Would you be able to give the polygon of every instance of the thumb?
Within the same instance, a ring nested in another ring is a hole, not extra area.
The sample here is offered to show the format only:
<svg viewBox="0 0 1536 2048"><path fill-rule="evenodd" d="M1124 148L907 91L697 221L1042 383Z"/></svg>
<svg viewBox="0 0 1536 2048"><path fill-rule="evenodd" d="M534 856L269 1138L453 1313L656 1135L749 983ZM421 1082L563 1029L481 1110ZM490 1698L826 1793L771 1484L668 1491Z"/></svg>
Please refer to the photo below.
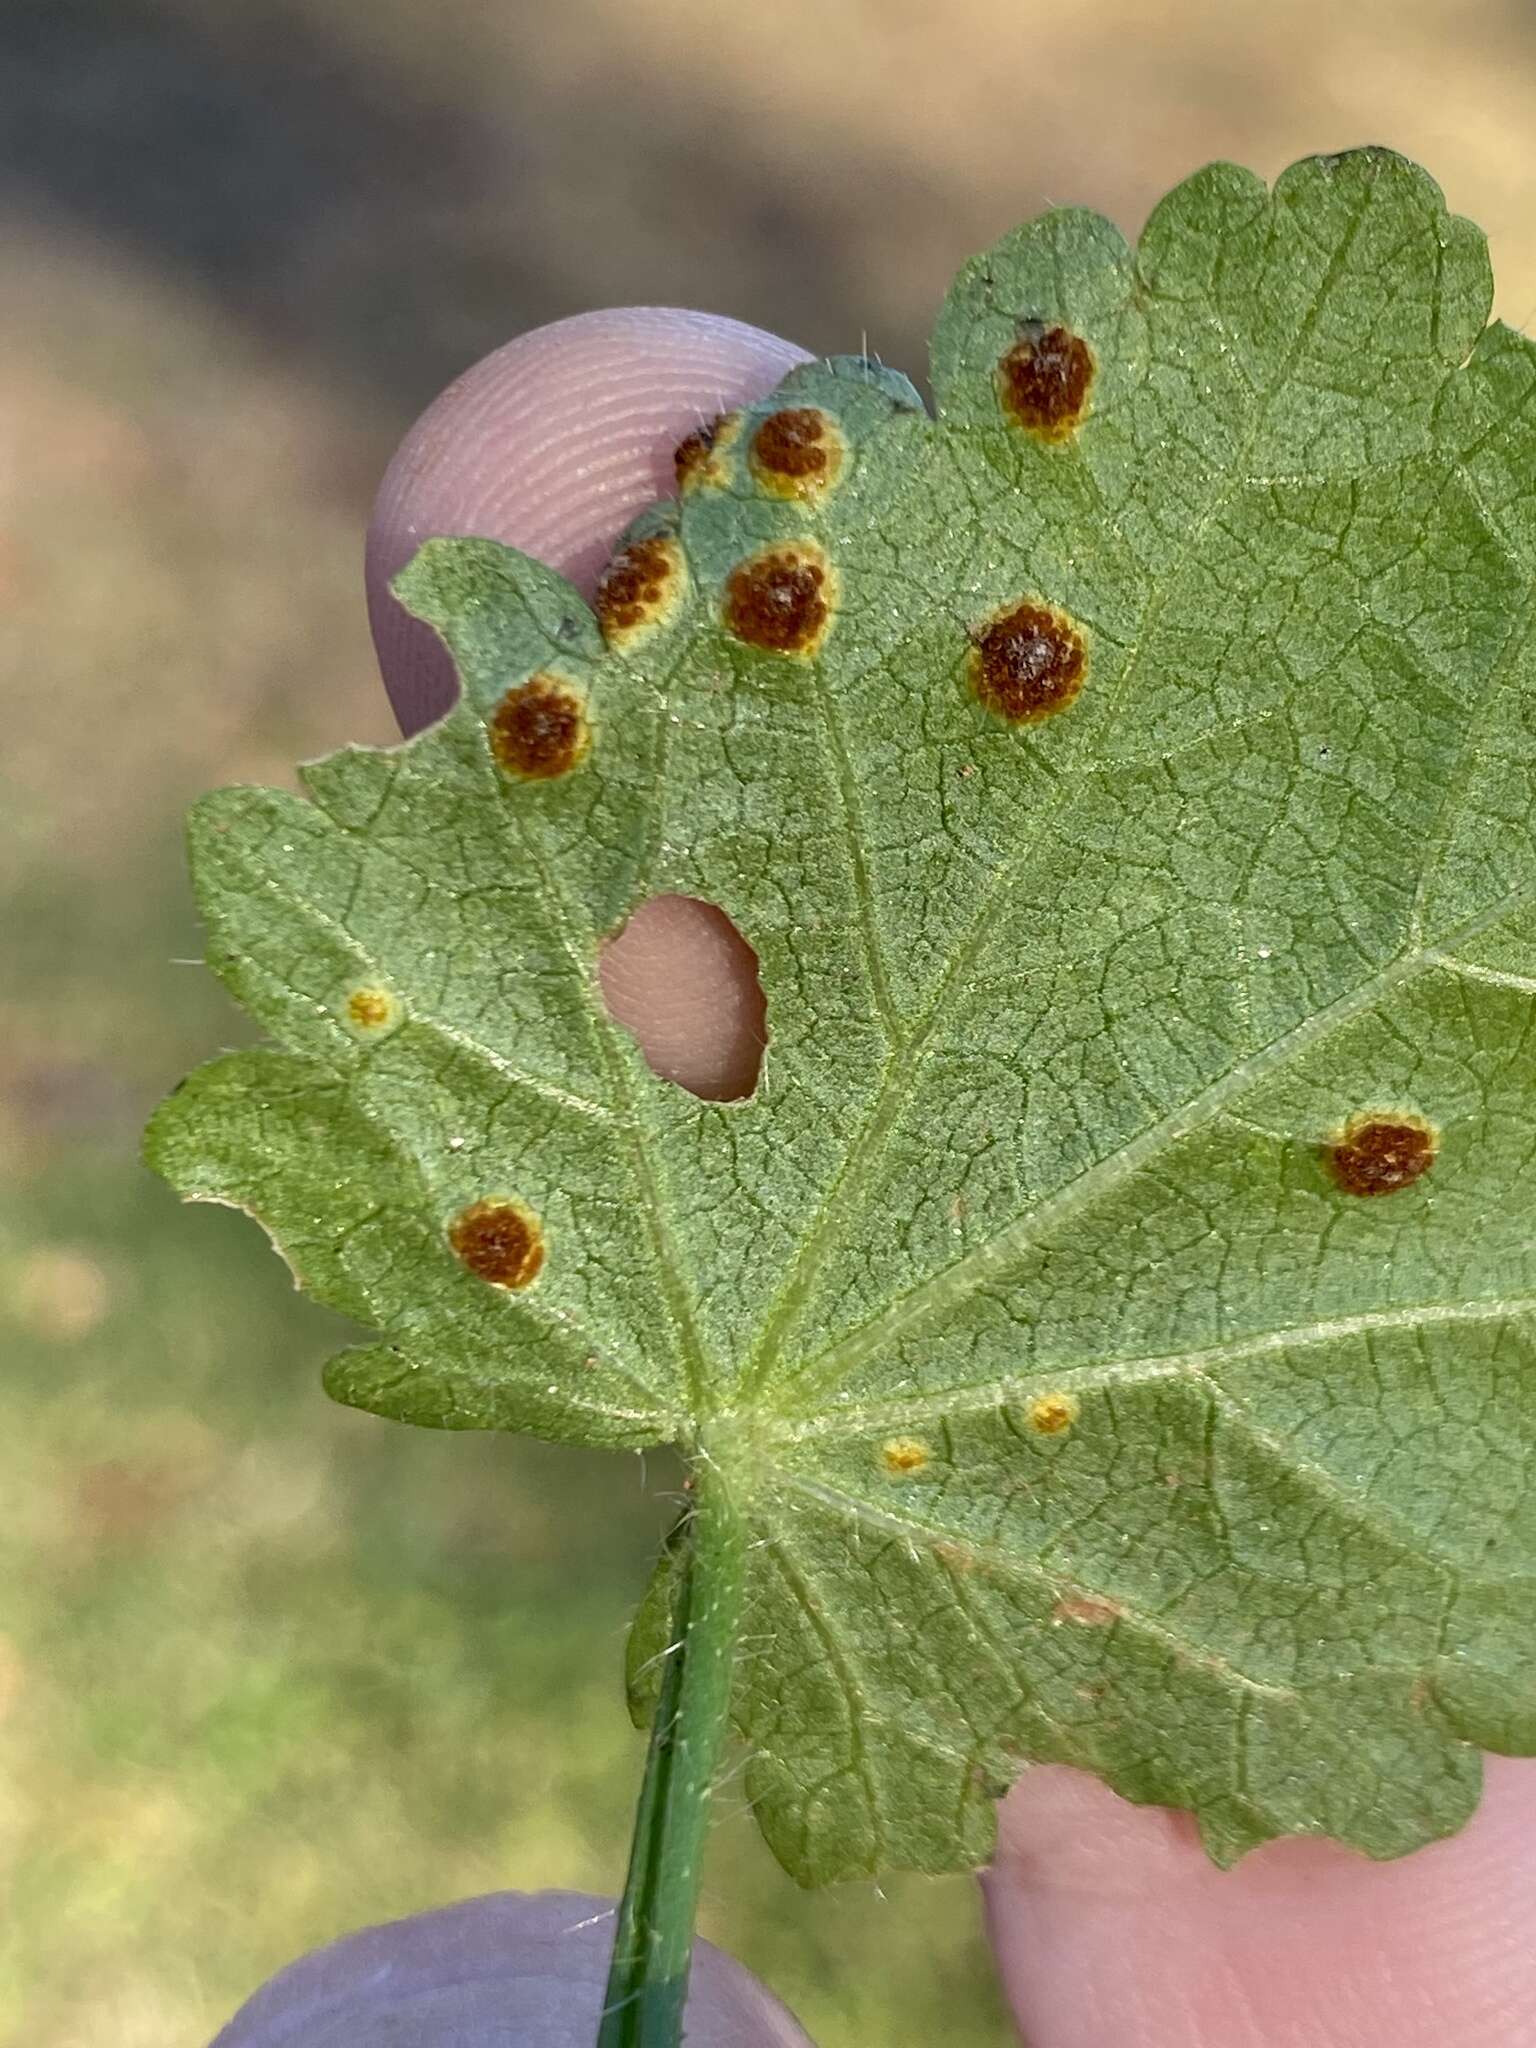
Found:
<svg viewBox="0 0 1536 2048"><path fill-rule="evenodd" d="M1256 1849L1232 1871L1219 1871L1205 1858L1189 1816L1128 1805L1090 1777L1058 1766L1029 1770L1004 1803L997 1860L986 1881L989 1924L1006 1986L1032 2048L1491 2048L1536 2040L1536 1770L1529 1761L1488 1758L1484 1803L1460 1834L1393 1862L1377 1863L1328 1841L1283 1840Z"/></svg>
<svg viewBox="0 0 1536 2048"><path fill-rule="evenodd" d="M806 353L784 340L735 321L688 311L641 307L586 313L524 333L470 368L433 403L409 431L386 472L374 506L365 562L370 621L384 682L402 729L412 733L447 709L457 691L451 663L435 633L405 613L388 589L389 580L432 535L471 535L499 540L543 561L590 594L620 532L636 513L676 490L672 453L679 442L712 416L770 390Z"/></svg>
<svg viewBox="0 0 1536 2048"><path fill-rule="evenodd" d="M620 531L640 509L675 490L673 449L706 419L770 390L806 353L776 336L715 316L666 309L630 308L580 315L522 335L474 366L435 402L410 431L388 469L376 502L366 559L370 619L387 692L404 731L411 732L446 711L457 689L450 660L435 634L405 613L387 586L428 536L474 534L516 546L565 574L589 595ZM703 1097L725 1100L751 1091L764 1041L764 1006L752 950L718 909L685 897L663 897L643 906L604 951L600 973L609 1010L637 1038L653 1069Z"/></svg>
<svg viewBox="0 0 1536 2048"><path fill-rule="evenodd" d="M600 2022L614 1917L613 1903L575 1893L493 1894L351 1934L292 1963L254 1994L218 2036L211 2048L384 2048L525 2048L590 2048ZM743 1967L707 1942L695 1943L686 2018L689 2048L811 2048L791 2016Z"/></svg>

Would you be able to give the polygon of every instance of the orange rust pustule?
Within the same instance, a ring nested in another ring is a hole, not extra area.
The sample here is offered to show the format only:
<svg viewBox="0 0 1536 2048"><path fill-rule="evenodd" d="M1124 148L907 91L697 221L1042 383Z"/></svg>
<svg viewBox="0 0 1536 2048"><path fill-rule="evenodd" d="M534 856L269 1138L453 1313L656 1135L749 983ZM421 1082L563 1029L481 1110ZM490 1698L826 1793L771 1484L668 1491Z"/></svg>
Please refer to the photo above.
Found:
<svg viewBox="0 0 1536 2048"><path fill-rule="evenodd" d="M1028 1426L1037 1435L1054 1436L1064 1434L1072 1428L1080 1413L1080 1404L1076 1396L1068 1392L1053 1392L1036 1396L1028 1404L1024 1415Z"/></svg>
<svg viewBox="0 0 1536 2048"><path fill-rule="evenodd" d="M727 578L724 615L727 628L736 638L751 646L778 653L805 654L812 652L825 633L831 615L828 567L818 551L801 547L770 549L737 565Z"/></svg>
<svg viewBox="0 0 1536 2048"><path fill-rule="evenodd" d="M1096 368L1090 345L1065 326L1030 323L1000 359L997 368L999 391L1003 408L1012 421L1040 439L1053 442L1065 440L1075 432L1086 410Z"/></svg>
<svg viewBox="0 0 1536 2048"><path fill-rule="evenodd" d="M931 1452L927 1444L920 1440L909 1438L892 1438L881 1446L881 1460L887 1472L895 1478L909 1477L925 1469L931 1460Z"/></svg>
<svg viewBox="0 0 1536 2048"><path fill-rule="evenodd" d="M590 731L581 695L558 678L542 672L506 692L493 710L487 731L493 756L507 773L525 779L553 779L572 771L585 757L590 747Z"/></svg>
<svg viewBox="0 0 1536 2048"><path fill-rule="evenodd" d="M600 576L594 599L594 609L605 639L620 642L642 628L662 619L676 595L683 567L677 541L667 536L655 535L631 541L616 554Z"/></svg>
<svg viewBox="0 0 1536 2048"><path fill-rule="evenodd" d="M1351 1117L1339 1135L1324 1149L1327 1166L1337 1186L1345 1193L1363 1197L1389 1195L1410 1186L1428 1171L1439 1151L1437 1135L1424 1120L1399 1113L1389 1115L1366 1112Z"/></svg>
<svg viewBox="0 0 1536 2048"><path fill-rule="evenodd" d="M474 1203L458 1214L448 1228L449 1241L456 1255L471 1272L487 1283L511 1290L525 1289L536 1277L545 1262L545 1244L538 1220L522 1204L502 1198L487 1198Z"/></svg>
<svg viewBox="0 0 1536 2048"><path fill-rule="evenodd" d="M784 495L808 498L817 496L833 482L842 463L841 437L834 422L817 407L786 408L769 415L760 423L751 443L750 458L754 471L767 487Z"/></svg>
<svg viewBox="0 0 1536 2048"><path fill-rule="evenodd" d="M389 1022L389 998L382 989L353 989L346 999L346 1011L354 1023L367 1030Z"/></svg>
<svg viewBox="0 0 1536 2048"><path fill-rule="evenodd" d="M366 986L354 989L347 998L346 1006L350 1022L361 1031L377 1031L390 1022L395 1012L395 1004L387 992L376 987Z"/></svg>
<svg viewBox="0 0 1536 2048"><path fill-rule="evenodd" d="M1000 614L972 634L971 681L977 697L986 708L1013 724L1033 724L1063 711L1077 699L1087 671L1087 650L1081 634L1063 615L1046 606L1026 601Z"/></svg>
<svg viewBox="0 0 1536 2048"><path fill-rule="evenodd" d="M704 487L721 485L725 480L725 468L721 458L740 432L742 416L734 411L715 416L684 437L674 449L673 465L679 494L685 496Z"/></svg>
<svg viewBox="0 0 1536 2048"><path fill-rule="evenodd" d="M680 492L696 487L707 475L722 416L718 415L683 438L676 446L673 457L675 478Z"/></svg>

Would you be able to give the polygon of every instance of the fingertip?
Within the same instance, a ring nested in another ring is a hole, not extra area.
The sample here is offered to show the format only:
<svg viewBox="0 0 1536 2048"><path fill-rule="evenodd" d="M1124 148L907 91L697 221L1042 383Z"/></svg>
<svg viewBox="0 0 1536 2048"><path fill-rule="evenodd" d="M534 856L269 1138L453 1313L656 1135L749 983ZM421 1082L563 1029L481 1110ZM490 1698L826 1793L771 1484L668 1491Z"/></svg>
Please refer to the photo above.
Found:
<svg viewBox="0 0 1536 2048"><path fill-rule="evenodd" d="M498 2048L515 2041L539 2042L542 2048L587 2048L600 2022L614 1919L613 1903L572 1892L490 1894L348 1935L295 1961L257 1991L218 2036L212 2048L357 2048L386 2041L396 2048ZM698 2048L810 2048L810 2043L787 2010L741 1964L701 1939L695 1944L687 2008L687 2039Z"/></svg>
<svg viewBox="0 0 1536 2048"><path fill-rule="evenodd" d="M1002 1805L997 1858L984 1883L988 1922L1007 1992L1027 2038L1039 2048L1082 2048L1123 2039L1150 2048L1262 2048L1293 2042L1320 2048L1458 2048L1517 2038L1536 2006L1536 1958L1527 1933L1536 1909L1536 1764L1490 1757L1483 1805L1459 1834L1399 1860L1379 1864L1329 1841L1290 1839L1267 1844L1226 1872L1208 1863L1189 1816L1127 1804L1090 1776L1060 1767L1030 1769Z"/></svg>
<svg viewBox="0 0 1536 2048"><path fill-rule="evenodd" d="M403 730L415 730L449 707L456 688L450 661L434 633L405 613L388 589L390 579L431 535L471 534L497 539L535 556L590 591L618 533L641 508L674 490L672 451L703 419L764 394L807 354L789 342L733 320L687 310L641 307L584 313L522 334L469 369L432 404L405 436L378 491L367 543L366 574L370 622L385 684Z"/></svg>
<svg viewBox="0 0 1536 2048"><path fill-rule="evenodd" d="M766 1042L766 1007L755 952L719 907L684 895L661 895L642 904L600 956L599 971L604 1002L611 1016L633 1034L653 1071L703 1099L721 1101L738 1100L753 1092Z"/></svg>

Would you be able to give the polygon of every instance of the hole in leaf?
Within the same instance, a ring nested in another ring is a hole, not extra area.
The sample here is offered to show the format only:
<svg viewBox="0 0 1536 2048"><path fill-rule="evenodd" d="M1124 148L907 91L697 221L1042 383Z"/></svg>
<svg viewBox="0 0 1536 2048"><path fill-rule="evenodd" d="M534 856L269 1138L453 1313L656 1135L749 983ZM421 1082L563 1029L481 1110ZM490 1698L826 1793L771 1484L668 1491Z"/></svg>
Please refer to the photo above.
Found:
<svg viewBox="0 0 1536 2048"><path fill-rule="evenodd" d="M1388 1195L1407 1187L1429 1170L1439 1150L1438 1134L1423 1119L1408 1113L1361 1112L1351 1117L1326 1149L1327 1165L1337 1185L1348 1194L1365 1197Z"/></svg>
<svg viewBox="0 0 1536 2048"><path fill-rule="evenodd" d="M1064 441L1075 431L1085 412L1095 370L1093 354L1087 343L1066 327L1033 321L1024 324L1018 339L998 362L998 389L1005 412L1017 424L1044 441Z"/></svg>
<svg viewBox="0 0 1536 2048"><path fill-rule="evenodd" d="M526 1206L512 1198L490 1197L471 1204L454 1218L448 1229L450 1245L463 1264L478 1277L492 1285L519 1291L531 1284L544 1264L545 1244L540 1222Z"/></svg>
<svg viewBox="0 0 1536 2048"><path fill-rule="evenodd" d="M689 896L668 894L643 902L602 950L599 961L600 987L608 1014L633 1036L652 1071L704 1100L738 1101L754 1093L767 1040L766 1002L755 951L719 906Z"/></svg>

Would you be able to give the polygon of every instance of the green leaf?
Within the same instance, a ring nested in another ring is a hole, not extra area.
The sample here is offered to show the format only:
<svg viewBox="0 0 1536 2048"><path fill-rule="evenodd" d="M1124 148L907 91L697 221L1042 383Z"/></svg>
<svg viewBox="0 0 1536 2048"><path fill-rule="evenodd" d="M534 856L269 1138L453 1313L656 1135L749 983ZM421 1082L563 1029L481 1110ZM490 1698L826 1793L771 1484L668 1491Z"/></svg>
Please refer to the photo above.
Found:
<svg viewBox="0 0 1536 2048"><path fill-rule="evenodd" d="M803 1881L984 1860L997 1794L1029 1758L1085 1765L1129 1797L1191 1808L1218 1861L1275 1834L1324 1832L1387 1856L1457 1827L1477 1798L1477 1748L1536 1750L1536 1062L1536 673L1530 645L1536 542L1536 353L1494 324L1483 241L1416 168L1376 150L1299 164L1274 187L1217 165L1164 200L1135 250L1092 214L1052 212L964 269L937 329L934 421L905 382L859 358L807 366L692 452L682 499L646 515L595 616L559 577L488 541L429 542L397 586L454 652L465 695L445 721L392 752L348 751L306 771L311 802L235 789L199 809L192 839L213 964L281 1045L205 1068L158 1113L150 1157L181 1189L258 1214L310 1290L379 1334L330 1369L337 1397L403 1419L622 1446L674 1440L711 1462L750 1530L734 1714L768 1840ZM597 951L642 900L668 891L719 903L758 953L771 1039L750 1100L706 1104L655 1077L599 999ZM647 1600L633 1664L644 1696L670 1627L667 1577Z"/></svg>

